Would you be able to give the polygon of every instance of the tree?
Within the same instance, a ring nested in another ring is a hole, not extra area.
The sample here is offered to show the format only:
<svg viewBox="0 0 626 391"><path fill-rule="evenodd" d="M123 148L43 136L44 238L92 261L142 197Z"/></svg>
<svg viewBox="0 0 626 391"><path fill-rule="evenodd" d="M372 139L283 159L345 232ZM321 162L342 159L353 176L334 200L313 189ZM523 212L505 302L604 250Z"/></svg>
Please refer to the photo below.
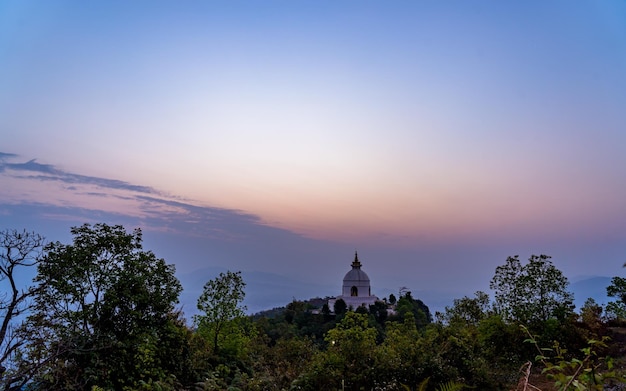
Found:
<svg viewBox="0 0 626 391"><path fill-rule="evenodd" d="M424 374L425 364L419 342L421 337L420 332L417 328L413 314L410 312L406 314L403 322L387 322L385 333L385 338L380 347L381 354L377 358L376 366L379 372L384 375L384 382L390 384L398 383L406 385L416 385L431 374Z"/></svg>
<svg viewBox="0 0 626 391"><path fill-rule="evenodd" d="M611 283L607 288L607 296L616 298L619 300L615 301L609 302L606 309L608 316L614 318L619 318L623 319L626 318L626 278L618 277L617 276L612 278Z"/></svg>
<svg viewBox="0 0 626 391"><path fill-rule="evenodd" d="M362 314L352 311L348 311L340 322L332 329L328 331L325 337L328 347L325 351L318 352L312 359L297 380L292 383L292 388L302 390L331 390L342 389L351 390L372 389L375 382L373 375L375 371L374 365L377 352L376 339L377 331L369 322L369 314Z"/></svg>
<svg viewBox="0 0 626 391"><path fill-rule="evenodd" d="M452 307L445 307L445 311L444 318L448 323L452 323L456 321L462 322L466 324L475 326L488 315L489 300L489 296L485 293L481 291L477 291L474 298L470 298L466 296L460 299L454 299Z"/></svg>
<svg viewBox="0 0 626 391"><path fill-rule="evenodd" d="M373 315L376 320L380 325L384 325L388 317L388 307L386 303L382 301L376 301L375 303L369 306L369 313Z"/></svg>
<svg viewBox="0 0 626 391"><path fill-rule="evenodd" d="M311 361L318 349L314 342L310 338L293 337L289 338L281 338L274 344L269 345L265 342L256 340L251 353L251 359L254 372L251 383L247 389L250 390L270 390L275 391L292 389L291 384L300 375L302 371Z"/></svg>
<svg viewBox="0 0 626 391"><path fill-rule="evenodd" d="M333 307L334 313L337 315L341 315L346 313L348 309L346 302L342 299L341 298L337 300L336 300Z"/></svg>
<svg viewBox="0 0 626 391"><path fill-rule="evenodd" d="M0 327L0 386L6 381L8 385L14 377L4 373L14 365L13 360L18 350L26 341L23 334L19 333L17 329L24 319L24 315L31 309L32 303L31 299L36 292L33 286L22 286L24 277L25 269L36 265L41 257L45 239L40 235L33 232L10 230L2 230L0 234L0 290L5 293L0 294L0 316L2 320Z"/></svg>
<svg viewBox="0 0 626 391"><path fill-rule="evenodd" d="M552 318L563 320L573 311L573 295L567 291L568 281L561 271L554 266L547 255L531 255L527 264L522 265L517 255L508 258L505 264L497 267L495 274L490 284L490 288L495 291L495 309L507 320L525 323L544 322Z"/></svg>
<svg viewBox="0 0 626 391"><path fill-rule="evenodd" d="M407 290L403 296L398 299L396 306L396 313L400 319L404 319L407 313L411 312L419 329L432 322L432 316L428 307L421 300L413 298L411 292Z"/></svg>
<svg viewBox="0 0 626 391"><path fill-rule="evenodd" d="M342 364L345 380L351 389L367 389L371 388L371 380L369 375L373 370L373 366L376 349L376 329L369 322L368 315L349 311L339 324L334 328L328 331L325 339L329 344L328 353L333 359L337 357Z"/></svg>
<svg viewBox="0 0 626 391"><path fill-rule="evenodd" d="M286 306L284 313L285 320L290 324L294 323L294 320L302 320L304 314L308 312L309 309L307 303L301 301L294 300Z"/></svg>
<svg viewBox="0 0 626 391"><path fill-rule="evenodd" d="M602 317L603 307L595 302L594 298L588 298L585 302L580 311L580 318L584 326L591 332L596 336L600 334L600 331L603 327Z"/></svg>
<svg viewBox="0 0 626 391"><path fill-rule="evenodd" d="M142 247L142 235L139 228L128 234L121 225L94 224L71 228L74 244L67 245L57 242L47 245L45 249L47 253L38 265L36 311L29 319L30 329L42 336L31 350L31 358L47 363L36 382L43 388L56 389L89 389L94 386L118 389L137 386L138 382L151 382L160 381L168 377L161 367L161 361L168 361L169 351L159 348L159 343L172 325L172 314L182 288L175 274L175 268Z"/></svg>
<svg viewBox="0 0 626 391"><path fill-rule="evenodd" d="M329 307L328 304L329 303L324 303L322 307L321 312L324 316L324 319L329 319L330 317L331 312Z"/></svg>
<svg viewBox="0 0 626 391"><path fill-rule="evenodd" d="M245 315L246 307L241 304L245 297L245 293L244 289L246 285L241 275L240 271L234 272L228 271L225 273L220 273L218 277L207 282L204 286L203 291L197 302L197 308L205 314L195 316L196 322L200 328L206 328L211 334L213 338L213 350L217 353L219 349L220 334L229 322Z"/></svg>

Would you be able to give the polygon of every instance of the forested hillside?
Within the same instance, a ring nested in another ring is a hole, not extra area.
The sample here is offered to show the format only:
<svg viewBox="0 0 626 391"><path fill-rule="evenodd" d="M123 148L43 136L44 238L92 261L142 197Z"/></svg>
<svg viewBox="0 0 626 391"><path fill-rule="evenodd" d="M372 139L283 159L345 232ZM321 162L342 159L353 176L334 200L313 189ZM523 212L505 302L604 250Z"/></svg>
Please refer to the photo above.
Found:
<svg viewBox="0 0 626 391"><path fill-rule="evenodd" d="M576 312L566 278L547 255L532 255L526 262L513 255L496 268L490 285L495 297L477 291L473 297L461 297L443 311L432 314L426 304L407 291L395 298L394 294L368 307L348 308L341 299L330 309L325 300L293 301L282 307L251 316L245 315L244 301L246 284L240 272L228 271L207 282L198 300L198 314L189 325L177 306L182 287L175 276L175 267L143 247L141 231L127 232L124 227L99 224L72 228L73 243L48 242L35 232L9 230L0 231L1 308L0 383L1 389L56 390L450 390L588 390L623 389L626 303L626 278L614 277L606 292L616 300L603 308L590 299ZM21 289L17 280L32 267L38 274L30 286Z"/></svg>

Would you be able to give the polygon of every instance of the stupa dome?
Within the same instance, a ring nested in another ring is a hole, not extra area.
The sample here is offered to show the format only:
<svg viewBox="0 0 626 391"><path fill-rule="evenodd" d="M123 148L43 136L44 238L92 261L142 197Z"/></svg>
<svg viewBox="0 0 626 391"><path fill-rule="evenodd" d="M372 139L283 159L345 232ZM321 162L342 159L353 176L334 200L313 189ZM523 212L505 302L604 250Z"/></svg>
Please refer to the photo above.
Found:
<svg viewBox="0 0 626 391"><path fill-rule="evenodd" d="M355 309L362 306L368 308L368 306L373 304L379 299L371 293L370 280L368 276L361 268L361 264L358 258L358 255L355 251L355 258L351 265L353 267L344 275L342 290L342 295L329 299L328 303L329 309L334 309L334 306L337 300L343 300L347 306L347 308Z"/></svg>
<svg viewBox="0 0 626 391"><path fill-rule="evenodd" d="M371 296L370 280L368 276L361 268L361 264L358 258L358 255L355 251L355 258L351 265L352 269L347 272L343 280L342 295L344 296L357 297Z"/></svg>
<svg viewBox="0 0 626 391"><path fill-rule="evenodd" d="M347 272L343 280L345 286L347 284L353 285L351 284L356 284L360 285L366 282L369 286L370 280L367 274L359 268L354 268Z"/></svg>

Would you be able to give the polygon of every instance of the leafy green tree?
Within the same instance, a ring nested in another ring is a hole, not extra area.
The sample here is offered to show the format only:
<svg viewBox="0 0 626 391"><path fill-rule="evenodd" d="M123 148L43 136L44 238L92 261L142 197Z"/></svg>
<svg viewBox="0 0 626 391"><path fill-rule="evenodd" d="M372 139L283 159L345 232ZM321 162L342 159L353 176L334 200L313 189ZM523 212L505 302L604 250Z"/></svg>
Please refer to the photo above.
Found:
<svg viewBox="0 0 626 391"><path fill-rule="evenodd" d="M587 342L587 346L579 350L583 356L579 358L572 358L567 350L555 342L551 348L542 348L533 334L527 329L523 328L529 338L525 341L533 344L538 354L535 359L544 367L542 371L548 379L554 381L554 390L562 391L577 390L581 391L596 390L619 389L626 381L623 370L616 369L613 358L602 355L608 348L607 342L610 338L605 336L600 339L592 339ZM529 361L521 371L524 375L519 384L525 384L527 389L539 389L531 384L531 362Z"/></svg>
<svg viewBox="0 0 626 391"><path fill-rule="evenodd" d="M322 307L321 312L324 317L325 320L327 320L331 319L331 313L328 303L324 303Z"/></svg>
<svg viewBox="0 0 626 391"><path fill-rule="evenodd" d="M39 234L32 232L12 230L2 230L0 234L0 291L4 292L0 297L0 317L2 321L0 325L0 386L9 385L19 377L25 382L24 373L16 373L17 369L14 360L19 350L26 342L27 335L20 333L18 329L32 305L32 299L36 292L33 286L29 286L23 282L26 276L27 269L36 265L41 257L45 239Z"/></svg>
<svg viewBox="0 0 626 391"><path fill-rule="evenodd" d="M607 316L611 318L618 319L626 319L626 278L618 277L617 276L612 278L611 283L607 288L607 296L619 299L608 303L606 308Z"/></svg>
<svg viewBox="0 0 626 391"><path fill-rule="evenodd" d="M342 315L346 313L348 309L346 302L342 299L339 299L335 301L333 308L335 314L338 315Z"/></svg>
<svg viewBox="0 0 626 391"><path fill-rule="evenodd" d="M198 300L197 307L204 314L195 316L195 321L199 328L206 331L212 336L214 353L218 353L221 335L227 325L233 321L245 316L245 312L246 307L242 305L245 295L245 284L240 271L236 272L227 271L226 273L220 273L218 277L207 282L204 286L203 291Z"/></svg>
<svg viewBox="0 0 626 391"><path fill-rule="evenodd" d="M409 390L436 390L435 385L461 380L476 389L485 390L504 389L495 387L489 379L487 370L489 366L483 356L477 327L458 322L452 326L436 323L418 328L412 312L407 312L403 322L388 322L386 330L386 338L379 348L374 377L378 379L382 389L400 389L400 385ZM424 382L429 379L428 386Z"/></svg>
<svg viewBox="0 0 626 391"><path fill-rule="evenodd" d="M618 298L620 302L626 304L626 278L618 277L617 276L612 278L611 283L607 288L607 295L610 297L614 297Z"/></svg>
<svg viewBox="0 0 626 391"><path fill-rule="evenodd" d="M307 367L318 350L313 340L307 337L299 337L280 338L275 344L269 344L261 339L257 338L252 345L251 354L251 359L254 370L254 376L248 382L247 389L254 390L280 391L290 389L291 383L299 377L305 367Z"/></svg>
<svg viewBox="0 0 626 391"><path fill-rule="evenodd" d="M294 321L297 323L302 323L304 314L309 310L306 302L294 300L287 305L284 312L285 320L290 324L294 323Z"/></svg>
<svg viewBox="0 0 626 391"><path fill-rule="evenodd" d="M483 319L488 315L490 302L489 297L485 292L477 291L474 298L470 298L466 296L460 299L454 299L452 307L446 307L445 309L444 320L449 323L458 322L463 322L468 325L472 325L476 326Z"/></svg>
<svg viewBox="0 0 626 391"><path fill-rule="evenodd" d="M338 352L344 360L345 365L346 375L356 377L365 376L369 366L369 361L376 345L376 329L369 322L369 318L367 314L359 314L355 312L348 312L343 320L334 328L329 331L325 338L329 345L329 349ZM358 383L358 379L352 378L353 382Z"/></svg>
<svg viewBox="0 0 626 391"><path fill-rule="evenodd" d="M602 315L604 311L603 307L597 303L593 298L588 298L585 302L580 311L579 321L580 320L578 325L581 333L587 341L591 339L597 339L606 334L607 332L606 324L603 322Z"/></svg>
<svg viewBox="0 0 626 391"><path fill-rule="evenodd" d="M380 325L384 325L388 317L388 308L386 303L381 301L376 301L375 303L369 306L369 313L372 314Z"/></svg>
<svg viewBox="0 0 626 391"><path fill-rule="evenodd" d="M462 327L447 327L440 324L432 324L425 328L422 336L417 342L417 348L421 355L418 363L423 369L423 373L435 384L444 384L448 382L462 379L464 384L480 390L488 390L503 389L494 387L487 371L489 365L482 354L477 328L472 326Z"/></svg>
<svg viewBox="0 0 626 391"><path fill-rule="evenodd" d="M490 288L495 291L495 310L502 315L505 320L516 321L527 324L544 322L553 317L564 321L573 311L573 296L567 289L569 282L562 272L554 266L547 255L531 255L527 264L523 265L518 256L508 257L505 264L497 267L493 278L490 284Z"/></svg>
<svg viewBox="0 0 626 391"><path fill-rule="evenodd" d="M387 384L391 388L398 383L409 386L412 386L420 383L430 375L425 374L425 366L418 342L421 338L421 334L416 325L414 317L412 313L407 313L403 322L388 322L386 328L386 336L379 349L381 353L377 356L376 365L379 379L383 384Z"/></svg>
<svg viewBox="0 0 626 391"><path fill-rule="evenodd" d="M316 355L309 366L293 384L293 388L305 390L323 390L342 389L351 390L372 389L374 384L375 357L377 353L376 340L377 331L369 322L369 315L348 311L345 316L335 328L329 330L325 338L328 344L327 350Z"/></svg>
<svg viewBox="0 0 626 391"><path fill-rule="evenodd" d="M406 293L397 300L396 309L397 317L403 320L408 312L412 313L418 328L421 328L432 322L432 316L428 307L421 300L413 298L410 291L406 291Z"/></svg>
<svg viewBox="0 0 626 391"><path fill-rule="evenodd" d="M523 342L526 338L518 324L507 322L499 314L492 314L481 320L478 326L478 334L477 339L481 347L481 356L491 363L490 370L490 377L495 381L505 384L509 383L517 377L520 366L526 361L534 357L535 353L528 345Z"/></svg>
<svg viewBox="0 0 626 391"><path fill-rule="evenodd" d="M74 244L67 245L57 242L47 245L45 249L47 253L38 265L36 311L29 319L29 327L37 337L29 357L44 364L35 384L48 389L90 389L93 385L108 388L136 387L141 383L163 382L170 376L162 368L162 362L167 360L171 352L160 347L161 340L171 323L171 315L182 287L174 274L175 268L142 247L142 235L139 228L128 234L121 225L94 224L71 228Z"/></svg>

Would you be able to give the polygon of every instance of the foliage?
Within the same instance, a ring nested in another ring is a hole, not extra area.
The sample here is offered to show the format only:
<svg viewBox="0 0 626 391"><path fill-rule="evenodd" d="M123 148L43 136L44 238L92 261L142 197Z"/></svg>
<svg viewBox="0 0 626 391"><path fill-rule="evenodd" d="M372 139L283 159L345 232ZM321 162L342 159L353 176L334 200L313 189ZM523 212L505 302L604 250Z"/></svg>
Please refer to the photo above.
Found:
<svg viewBox="0 0 626 391"><path fill-rule="evenodd" d="M464 383L472 385L483 390L491 390L495 389L490 378L489 365L482 353L482 347L477 329L472 327L459 328L445 327L435 324L426 328L424 335L418 342L418 347L422 353L422 362L427 363L425 374L438 384L442 384L448 381L456 381L460 380Z"/></svg>
<svg viewBox="0 0 626 391"><path fill-rule="evenodd" d="M373 315L377 322L381 324L384 324L389 314L388 310L389 306L383 301L378 300L369 306L369 313Z"/></svg>
<svg viewBox="0 0 626 391"><path fill-rule="evenodd" d="M547 255L531 255L527 264L522 265L518 256L508 257L505 264L497 267L489 287L495 291L495 309L502 315L505 320L515 321L525 324L540 324L551 318L565 319L572 311L573 295L567 291L568 281L561 271L554 266Z"/></svg>
<svg viewBox="0 0 626 391"><path fill-rule="evenodd" d="M610 284L607 288L607 295L610 297L617 297L621 303L626 303L626 278L618 277L613 277Z"/></svg>
<svg viewBox="0 0 626 391"><path fill-rule="evenodd" d="M612 278L611 283L607 288L607 295L610 297L615 297L619 300L608 302L606 310L607 314L610 318L617 319L626 319L626 278L618 277L617 276Z"/></svg>
<svg viewBox="0 0 626 391"><path fill-rule="evenodd" d="M463 383L453 381L449 381L439 386L436 390L439 391L459 391L466 387ZM425 391L428 385L430 378L426 378L417 388L417 391ZM412 391L409 386L403 384L403 388L408 391Z"/></svg>
<svg viewBox="0 0 626 391"><path fill-rule="evenodd" d="M384 376L383 381L387 384L393 384L397 383L405 385L410 385L417 384L423 381L427 376L426 372L427 364L423 359L423 352L419 343L421 335L416 326L414 317L408 313L403 322L388 322L386 329L386 336L379 348L380 353L377 356L376 366Z"/></svg>
<svg viewBox="0 0 626 391"><path fill-rule="evenodd" d="M157 258L153 253L142 249L142 237L140 229L128 234L123 227L103 224L85 225L70 229L74 239L73 244L67 245L56 242L46 246L47 253L38 265L36 311L29 319L29 329L41 336L30 345L29 359L41 366L36 383L43 388L68 389L89 389L95 385L112 388L136 387L140 384L164 380L168 378L161 363L172 353L158 345L171 323L170 317L182 288L174 273L174 267Z"/></svg>
<svg viewBox="0 0 626 391"><path fill-rule="evenodd" d="M0 388L4 385L10 385L13 381L23 377L24 373L19 373L15 361L19 354L19 350L27 341L27 335L19 332L19 327L32 305L32 299L36 292L33 286L22 287L25 269L35 266L39 262L44 244L44 238L39 234L32 232L12 230L2 230L0 234L0 291L5 292L0 295L0 316L2 320L0 327Z"/></svg>
<svg viewBox="0 0 626 391"><path fill-rule="evenodd" d="M396 316L402 321L408 313L412 313L418 328L423 327L432 322L432 316L428 307L421 300L413 298L411 292L407 291L396 303Z"/></svg>
<svg viewBox="0 0 626 391"><path fill-rule="evenodd" d="M342 315L346 313L348 309L348 307L346 303L343 299L340 298L335 301L333 310L336 315Z"/></svg>
<svg viewBox="0 0 626 391"><path fill-rule="evenodd" d="M28 342L15 349L11 375L22 374L21 383L34 376L31 389L125 390L180 390L184 389L260 391L305 390L392 390L451 391L465 389L498 390L515 388L520 366L526 362L519 389L538 390L530 376L533 363L538 362L559 390L594 390L624 379L616 369L618 365L608 358L606 332L613 332L602 317L603 307L588 299L578 315L573 313L566 279L545 256L534 256L523 266L517 256L508 258L506 264L497 268L490 286L496 291L494 307L485 292L455 300L433 324L428 306L405 289L396 297L350 311L343 300L336 300L333 314L323 300L296 301L253 318L244 316L245 285L240 272L227 272L206 283L197 304L201 314L194 318L196 327L188 328L181 313L173 309L181 289L172 267L142 248L140 230L128 233L120 226L95 225L72 228L73 244L51 243L43 248L44 254L39 258L42 242L33 241L23 252L0 252L0 272L11 287L12 269L5 267L24 253L28 263L15 262L16 268L38 262L36 286L21 293L34 296L34 308L23 329ZM621 299L613 304L618 310L625 305L626 280L615 279L608 292ZM9 288L2 310L10 312L11 292ZM611 351L619 353L624 345L614 344ZM27 300L14 308L28 309ZM529 323L524 329L517 326L522 320Z"/></svg>
<svg viewBox="0 0 626 391"><path fill-rule="evenodd" d="M197 308L205 314L195 316L195 322L202 331L207 333L212 337L214 353L218 354L222 333L227 326L237 328L236 320L244 316L246 307L241 304L245 296L245 284L240 271L236 272L227 271L226 273L221 273L214 279L207 282L204 286L203 291L198 300Z"/></svg>
<svg viewBox="0 0 626 391"><path fill-rule="evenodd" d="M327 351L321 351L315 355L305 371L294 381L293 386L297 389L305 390L336 389L344 388L350 390L369 389L373 387L375 369L374 365L376 350L376 329L370 324L368 315L349 311L341 321L332 329L327 334L325 338L328 343Z"/></svg>
<svg viewBox="0 0 626 391"><path fill-rule="evenodd" d="M527 345L523 344L525 336L518 326L504 321L500 315L493 314L480 322L478 326L478 337L484 359L491 363L491 369L496 372L491 375L498 378L497 380L506 383L512 381L517 375L517 371L520 365L533 356L533 352Z"/></svg>
<svg viewBox="0 0 626 391"><path fill-rule="evenodd" d="M448 381L440 386L437 391L459 391L465 388L465 384L453 381Z"/></svg>
<svg viewBox="0 0 626 391"><path fill-rule="evenodd" d="M481 291L477 291L474 298L470 298L466 296L460 299L454 299L452 307L446 307L443 319L446 323L462 322L468 325L472 325L477 326L481 320L485 319L489 314L489 305L490 303L489 296L485 293Z"/></svg>
<svg viewBox="0 0 626 391"><path fill-rule="evenodd" d="M329 344L328 351L331 355L335 355L343 365L343 375L347 383L353 385L352 388L356 388L357 385L365 387L368 383L373 365L374 358L373 354L376 347L376 329L369 324L369 317L365 314L360 314L353 312L349 312L337 326L329 331L325 338Z"/></svg>
<svg viewBox="0 0 626 391"><path fill-rule="evenodd" d="M266 390L271 391L285 390L289 389L291 384L300 376L304 368L308 366L319 351L316 344L309 338L291 337L281 338L273 345L269 345L263 335L259 334L252 344L250 352L255 375L253 378L248 381L248 387L252 389Z"/></svg>
<svg viewBox="0 0 626 391"><path fill-rule="evenodd" d="M588 298L581 309L580 314L580 318L584 326L589 330L591 334L595 336L600 335L603 329L602 317L603 309L601 305L597 304L593 298Z"/></svg>
<svg viewBox="0 0 626 391"><path fill-rule="evenodd" d="M538 353L535 360L541 362L543 366L542 373L546 374L554 383L556 390L560 391L579 390L577 391L604 390L614 384L624 384L626 378L623 373L619 373L614 366L613 358L608 357L602 357L597 353L607 348L608 337L604 337L598 340L593 339L588 341L588 346L581 349L582 357L568 358L567 350L563 349L557 341L551 348L544 348L540 347L535 336L533 336L527 328L523 327L529 338L524 341L535 346ZM524 375L520 381L523 386L523 390L530 389L539 389L529 383L531 363L529 361L524 367Z"/></svg>

